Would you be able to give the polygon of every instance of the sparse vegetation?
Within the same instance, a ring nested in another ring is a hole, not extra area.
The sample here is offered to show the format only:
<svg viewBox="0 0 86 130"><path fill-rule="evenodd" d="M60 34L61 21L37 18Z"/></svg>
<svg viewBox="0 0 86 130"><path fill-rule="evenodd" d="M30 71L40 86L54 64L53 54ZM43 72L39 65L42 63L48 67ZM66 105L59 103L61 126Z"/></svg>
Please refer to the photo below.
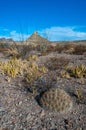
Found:
<svg viewBox="0 0 86 130"><path fill-rule="evenodd" d="M47 69L43 65L39 67L36 63L32 61L32 59L29 60L32 62L28 63L27 61L15 58L11 58L9 61L5 62L0 62L0 68L2 72L2 74L6 74L8 76L14 78L18 75L20 75L25 76L25 77L29 84L30 83L31 83L38 78L38 77L47 72Z"/></svg>
<svg viewBox="0 0 86 130"><path fill-rule="evenodd" d="M78 45L75 47L75 51L72 53L78 55L83 55L84 53L85 51L86 53L86 46L84 45Z"/></svg>
<svg viewBox="0 0 86 130"><path fill-rule="evenodd" d="M61 71L62 78L63 77L67 77L68 74L70 77L81 78L86 77L86 66L82 64L72 67L67 67L65 71Z"/></svg>

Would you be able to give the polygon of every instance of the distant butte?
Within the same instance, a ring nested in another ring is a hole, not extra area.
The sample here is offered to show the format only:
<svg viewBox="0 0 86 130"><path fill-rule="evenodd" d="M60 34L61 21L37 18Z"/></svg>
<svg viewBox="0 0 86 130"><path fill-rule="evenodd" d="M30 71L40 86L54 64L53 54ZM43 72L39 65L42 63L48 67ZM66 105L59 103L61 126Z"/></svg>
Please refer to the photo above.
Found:
<svg viewBox="0 0 86 130"><path fill-rule="evenodd" d="M28 44L29 43L50 43L50 41L45 38L44 38L37 33L39 32L35 32L26 40Z"/></svg>

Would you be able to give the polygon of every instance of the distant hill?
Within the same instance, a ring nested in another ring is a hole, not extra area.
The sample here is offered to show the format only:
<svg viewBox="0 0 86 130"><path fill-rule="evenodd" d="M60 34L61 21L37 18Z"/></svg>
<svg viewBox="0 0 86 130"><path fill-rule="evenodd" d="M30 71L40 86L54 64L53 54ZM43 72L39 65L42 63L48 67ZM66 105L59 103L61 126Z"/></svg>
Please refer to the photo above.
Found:
<svg viewBox="0 0 86 130"><path fill-rule="evenodd" d="M35 32L25 41L30 44L31 43L42 43L40 44L45 43L50 43L50 41L49 41L45 38L41 37L38 33L39 32Z"/></svg>

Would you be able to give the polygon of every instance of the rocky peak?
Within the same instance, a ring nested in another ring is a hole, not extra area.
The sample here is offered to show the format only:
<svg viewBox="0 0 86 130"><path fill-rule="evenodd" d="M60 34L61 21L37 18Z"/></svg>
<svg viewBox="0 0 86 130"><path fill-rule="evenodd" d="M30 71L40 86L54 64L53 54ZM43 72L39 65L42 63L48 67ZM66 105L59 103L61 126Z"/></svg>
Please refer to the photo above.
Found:
<svg viewBox="0 0 86 130"><path fill-rule="evenodd" d="M37 33L39 32L34 32L27 40L28 43L49 43L49 41L45 38L44 38Z"/></svg>

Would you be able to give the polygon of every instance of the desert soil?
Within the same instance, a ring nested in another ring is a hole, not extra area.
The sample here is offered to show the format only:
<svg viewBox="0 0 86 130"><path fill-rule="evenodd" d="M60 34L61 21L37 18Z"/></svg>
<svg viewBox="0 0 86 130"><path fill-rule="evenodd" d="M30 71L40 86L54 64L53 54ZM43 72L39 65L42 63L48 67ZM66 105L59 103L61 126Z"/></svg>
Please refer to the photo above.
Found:
<svg viewBox="0 0 86 130"><path fill-rule="evenodd" d="M6 75L2 75L1 70L0 73L0 130L86 130L86 80L85 78L83 83L77 78L72 77L68 79L67 78L63 78L59 75L59 71L61 70L49 70L48 72L41 77L36 81L35 81L37 88L37 95L31 92L30 87L24 80L23 77L18 77L14 79L12 79L9 83ZM43 109L38 103L36 97L36 96L40 94L40 92L47 89L47 87L49 88L54 87L58 88L58 87L63 89L70 95L73 102L73 106L71 110L66 113L60 113ZM72 55L64 54L52 53L45 56L40 56L38 62L38 64L46 64L48 58L54 56L60 58L60 57L64 57L70 59L70 65L79 64L85 64L86 66L86 58L82 55ZM76 95L76 89L80 89L83 97L82 99L78 99ZM5 58L0 52L0 61L4 61L9 59Z"/></svg>

